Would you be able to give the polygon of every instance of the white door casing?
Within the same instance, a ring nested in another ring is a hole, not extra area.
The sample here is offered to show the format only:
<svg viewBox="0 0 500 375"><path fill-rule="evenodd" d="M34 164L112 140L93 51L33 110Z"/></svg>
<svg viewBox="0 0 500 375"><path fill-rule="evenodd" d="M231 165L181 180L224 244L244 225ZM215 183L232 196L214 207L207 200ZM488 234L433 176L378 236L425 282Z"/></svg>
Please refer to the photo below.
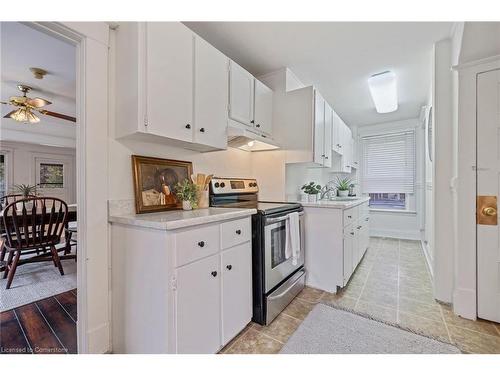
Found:
<svg viewBox="0 0 500 375"><path fill-rule="evenodd" d="M500 193L500 69L477 74L477 196L494 196L499 197ZM500 225L487 225L477 224L477 314L479 318L500 322Z"/></svg>

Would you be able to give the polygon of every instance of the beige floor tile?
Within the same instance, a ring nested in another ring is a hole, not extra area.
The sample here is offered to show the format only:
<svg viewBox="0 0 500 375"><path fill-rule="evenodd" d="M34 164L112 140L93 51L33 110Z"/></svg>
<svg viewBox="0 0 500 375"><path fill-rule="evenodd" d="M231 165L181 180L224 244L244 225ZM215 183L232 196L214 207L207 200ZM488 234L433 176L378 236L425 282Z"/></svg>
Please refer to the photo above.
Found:
<svg viewBox="0 0 500 375"><path fill-rule="evenodd" d="M252 328L266 335L283 343L286 343L289 338L298 327L300 325L301 321L295 318L289 316L285 314L281 314L268 326L262 326L255 324Z"/></svg>
<svg viewBox="0 0 500 375"><path fill-rule="evenodd" d="M432 290L428 289L419 288L405 287L400 285L399 294L400 297L403 298L413 299L414 300L422 302L420 303L432 304L436 303L436 302L433 296Z"/></svg>
<svg viewBox="0 0 500 375"><path fill-rule="evenodd" d="M383 321L392 323L396 323L397 317L397 312L395 308L391 308L384 306L376 305L378 304L368 303L363 301L359 301L355 307L354 310L358 311L362 313L367 314L375 318Z"/></svg>
<svg viewBox="0 0 500 375"><path fill-rule="evenodd" d="M321 298L324 292L324 291L317 289L309 287L305 287L297 296L297 298L299 298L308 302L315 303L317 303Z"/></svg>
<svg viewBox="0 0 500 375"><path fill-rule="evenodd" d="M500 354L500 337L481 333L475 332L452 325L448 325L448 327L453 343L462 350L468 352L472 353L495 354Z"/></svg>
<svg viewBox="0 0 500 375"><path fill-rule="evenodd" d="M219 354L225 354L231 347L234 344L252 327L256 324L252 322L251 322L234 338L224 347L219 351Z"/></svg>
<svg viewBox="0 0 500 375"><path fill-rule="evenodd" d="M467 319L462 318L454 314L449 306L443 306L443 312L444 318L449 327L452 325L457 327L495 336L500 337L498 331L495 327L493 323L487 321L481 320L477 320L475 321Z"/></svg>
<svg viewBox="0 0 500 375"><path fill-rule="evenodd" d="M278 341L271 338L263 334L252 328L251 328L246 332L224 353L229 354L275 354L279 352L282 348L283 344Z"/></svg>
<svg viewBox="0 0 500 375"><path fill-rule="evenodd" d="M423 278L425 279L414 278L404 277L400 277L399 280L399 284L400 288L404 289L413 288L428 290L432 291L432 284L430 280Z"/></svg>
<svg viewBox="0 0 500 375"><path fill-rule="evenodd" d="M321 302L335 306L343 307L344 308L352 309L356 306L357 299L346 296L342 294L338 294L326 293L326 291L321 300Z"/></svg>
<svg viewBox="0 0 500 375"><path fill-rule="evenodd" d="M443 321L439 322L435 320L428 319L415 315L399 311L399 324L403 327L408 328L414 331L423 335L435 338L445 342L450 342L447 329Z"/></svg>
<svg viewBox="0 0 500 375"><path fill-rule="evenodd" d="M444 321L441 314L441 309L437 303L429 304L425 304L418 301L405 298L401 297L399 300L399 310L402 312L409 313L440 322Z"/></svg>
<svg viewBox="0 0 500 375"><path fill-rule="evenodd" d="M397 293L393 292L393 293L382 291L384 290L369 289L365 289L359 299L359 300L364 302L371 303L383 306L395 308L397 307Z"/></svg>
<svg viewBox="0 0 500 375"><path fill-rule="evenodd" d="M284 313L300 320L303 320L309 313L315 305L316 304L305 301L297 299L295 299L284 309L283 313Z"/></svg>

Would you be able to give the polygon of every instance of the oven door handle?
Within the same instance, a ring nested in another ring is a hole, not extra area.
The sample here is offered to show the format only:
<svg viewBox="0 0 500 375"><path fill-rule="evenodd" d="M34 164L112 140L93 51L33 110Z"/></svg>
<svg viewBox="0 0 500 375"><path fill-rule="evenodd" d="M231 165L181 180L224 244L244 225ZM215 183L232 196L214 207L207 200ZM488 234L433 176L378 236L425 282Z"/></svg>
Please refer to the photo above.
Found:
<svg viewBox="0 0 500 375"><path fill-rule="evenodd" d="M285 220L288 220L289 216L290 215L284 215L286 216L282 216L274 218L266 218L266 225L271 224ZM304 215L304 212L302 211L300 212L299 213L299 217Z"/></svg>
<svg viewBox="0 0 500 375"><path fill-rule="evenodd" d="M277 295L268 297L268 300L273 300L278 299L282 297L288 293L300 280L303 275L305 274L305 270L302 270L298 272L297 273L294 277L295 279L287 289L281 293Z"/></svg>

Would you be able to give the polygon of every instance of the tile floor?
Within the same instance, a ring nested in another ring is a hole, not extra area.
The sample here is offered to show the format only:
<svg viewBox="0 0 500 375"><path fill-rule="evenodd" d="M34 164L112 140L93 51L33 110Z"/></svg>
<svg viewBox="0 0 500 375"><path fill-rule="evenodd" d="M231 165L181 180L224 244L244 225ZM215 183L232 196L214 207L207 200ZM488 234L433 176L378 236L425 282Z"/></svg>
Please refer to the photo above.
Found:
<svg viewBox="0 0 500 375"><path fill-rule="evenodd" d="M273 322L270 326L263 327L252 322L220 352L230 354L270 354L277 353L316 304L322 302L346 307L365 313L382 320L398 324L454 344L464 352L473 353L500 353L500 324L480 320L470 321L454 315L450 307L436 302L432 296L431 281L422 249L419 242L384 238L370 238L370 247L351 279L347 287L337 294L333 294L310 288L304 289L296 298Z"/></svg>

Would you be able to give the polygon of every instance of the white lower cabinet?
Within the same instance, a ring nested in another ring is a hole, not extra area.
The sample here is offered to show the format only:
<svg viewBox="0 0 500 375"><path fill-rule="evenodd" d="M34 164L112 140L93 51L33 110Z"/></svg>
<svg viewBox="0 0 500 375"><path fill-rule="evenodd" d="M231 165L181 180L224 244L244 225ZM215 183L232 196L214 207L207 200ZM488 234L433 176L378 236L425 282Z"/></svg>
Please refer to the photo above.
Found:
<svg viewBox="0 0 500 375"><path fill-rule="evenodd" d="M306 285L333 293L337 293L337 288L346 286L364 255L369 245L369 215L360 216L360 213L367 212L366 207L369 203L364 200L354 207L346 208L337 208L324 205L317 207L311 207L305 206L306 239L305 266L307 270Z"/></svg>
<svg viewBox="0 0 500 375"><path fill-rule="evenodd" d="M250 215L229 220L171 230L163 230L113 223L111 227L112 245L112 285L113 353L182 353L203 354L216 353L251 322L252 310L252 263L251 220Z"/></svg>
<svg viewBox="0 0 500 375"><path fill-rule="evenodd" d="M222 344L225 345L240 332L242 328L251 320L252 314L252 267L251 252L247 243L227 250L222 253L221 261L222 285Z"/></svg>
<svg viewBox="0 0 500 375"><path fill-rule="evenodd" d="M176 321L177 353L216 353L220 347L220 305L221 301L220 288L221 283L220 256L217 254L179 268L176 272L177 285L176 292L176 307L175 311Z"/></svg>

